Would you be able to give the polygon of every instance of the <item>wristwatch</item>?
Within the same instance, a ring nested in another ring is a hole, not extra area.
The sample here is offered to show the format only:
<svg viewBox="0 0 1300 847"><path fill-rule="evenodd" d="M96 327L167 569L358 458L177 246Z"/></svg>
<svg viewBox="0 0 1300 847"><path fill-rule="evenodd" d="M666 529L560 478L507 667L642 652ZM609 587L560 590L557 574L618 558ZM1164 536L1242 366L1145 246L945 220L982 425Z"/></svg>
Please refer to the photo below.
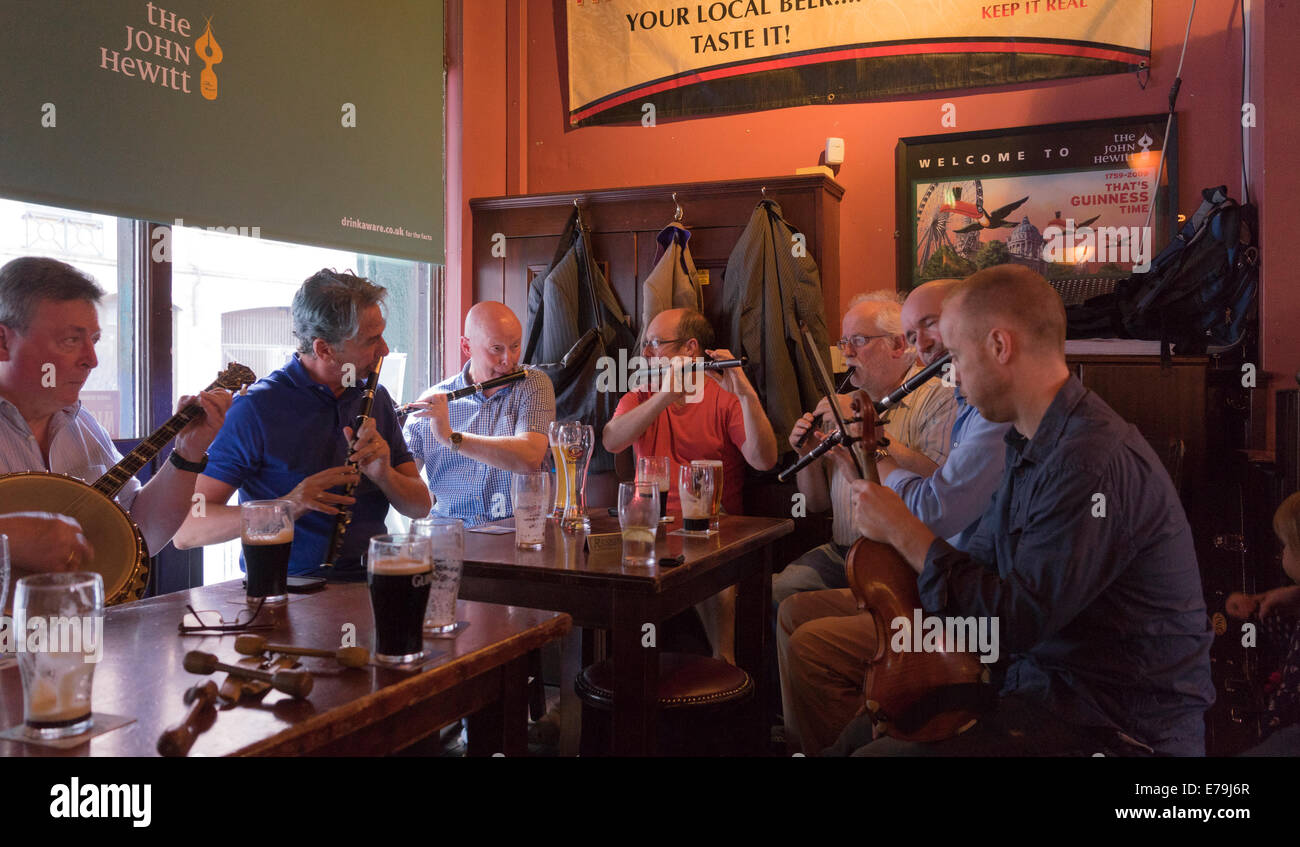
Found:
<svg viewBox="0 0 1300 847"><path fill-rule="evenodd" d="M459 452L459 450L463 440L463 433L456 431L454 431L449 435L450 447L453 451Z"/></svg>
<svg viewBox="0 0 1300 847"><path fill-rule="evenodd" d="M201 460L197 462L192 462L185 459L180 455L178 451L174 450L170 453L169 460L172 465L183 471L195 473L200 473L204 471L208 463L208 455L205 451Z"/></svg>

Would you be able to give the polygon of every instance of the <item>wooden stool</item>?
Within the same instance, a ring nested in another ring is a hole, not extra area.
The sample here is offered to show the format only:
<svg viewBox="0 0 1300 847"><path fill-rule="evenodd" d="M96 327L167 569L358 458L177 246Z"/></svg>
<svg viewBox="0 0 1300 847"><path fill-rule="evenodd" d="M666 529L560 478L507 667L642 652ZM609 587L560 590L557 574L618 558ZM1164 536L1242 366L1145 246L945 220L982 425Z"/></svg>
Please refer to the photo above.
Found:
<svg viewBox="0 0 1300 847"><path fill-rule="evenodd" d="M666 652L659 655L658 707L660 711L658 748L666 755L702 756L711 755L741 755L746 752L742 746L744 721L740 714L743 706L754 695L754 685L748 673L721 660L692 654ZM611 714L613 706L613 666L608 659L584 668L575 681L576 693L583 703L581 756L608 755L611 748Z"/></svg>

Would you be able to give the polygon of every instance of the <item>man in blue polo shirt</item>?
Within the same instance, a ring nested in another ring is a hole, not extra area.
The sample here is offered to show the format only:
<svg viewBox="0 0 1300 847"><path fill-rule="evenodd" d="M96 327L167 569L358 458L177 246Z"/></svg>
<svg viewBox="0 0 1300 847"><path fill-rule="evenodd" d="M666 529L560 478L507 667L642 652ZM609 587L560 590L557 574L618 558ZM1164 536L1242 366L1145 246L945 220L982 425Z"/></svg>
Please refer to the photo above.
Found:
<svg viewBox="0 0 1300 847"><path fill-rule="evenodd" d="M512 311L501 302L485 301L472 306L467 315L460 347L469 360L460 372L434 386L420 400L427 406L407 423L405 433L414 459L423 465L434 500L434 516L460 518L468 527L512 515L510 475L540 469L548 447L547 427L555 418L554 390L549 378L539 370L527 369L522 380L449 402L445 396L451 391L515 372L521 355L522 326Z"/></svg>
<svg viewBox="0 0 1300 847"><path fill-rule="evenodd" d="M364 580L361 558L372 535L385 533L385 518L390 504L407 517L422 517L429 511L430 499L403 440L391 398L382 386L376 390L371 419L355 435L355 470L347 466L351 427L363 404L362 387L380 358L389 352L382 335L386 323L381 308L387 290L353 274L322 270L306 280L293 299L292 318L300 349L285 367L260 380L233 404L221 434L209 450L209 462L195 489L206 498L200 515L191 514L175 538L178 549L216 543L240 537L239 506L225 505L238 489L239 501L281 499L290 501L296 529L289 568L294 575L323 575L340 580ZM348 506L352 516L335 568L322 569L339 506ZM352 497L340 493L344 485L357 480L361 477Z"/></svg>

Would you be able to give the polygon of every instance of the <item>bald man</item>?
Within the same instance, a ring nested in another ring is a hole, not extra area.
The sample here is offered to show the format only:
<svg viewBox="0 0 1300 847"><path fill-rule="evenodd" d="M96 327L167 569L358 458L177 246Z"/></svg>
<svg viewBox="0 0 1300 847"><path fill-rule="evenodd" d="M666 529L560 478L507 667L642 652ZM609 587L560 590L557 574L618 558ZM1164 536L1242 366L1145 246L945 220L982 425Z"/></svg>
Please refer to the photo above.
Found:
<svg viewBox="0 0 1300 847"><path fill-rule="evenodd" d="M448 402L448 392L515 372L520 366L522 324L509 308L495 300L474 304L466 316L460 351L469 359L460 372L434 386L420 400L426 407L409 420L404 431L415 461L424 467L433 501L433 516L460 518L468 527L513 515L510 474L539 470L548 449L547 427L555 418L555 394L549 378L541 371L526 367L524 380Z"/></svg>
<svg viewBox="0 0 1300 847"><path fill-rule="evenodd" d="M293 332L300 346L286 366L263 378L235 400L194 489L203 496L202 508L192 508L174 541L178 548L195 547L241 537L240 508L226 503L237 490L240 501L279 499L288 500L296 526L288 572L294 575L326 577L336 581L362 581L366 576L360 560L372 535L383 533L390 504L408 518L426 515L431 502L401 434L392 399L381 385L376 391L371 418L354 434L350 426L362 409L364 385L379 359L389 352L383 336L386 323L382 307L387 290L351 273L324 269L307 279L292 299ZM352 515L341 551L332 568L322 568L339 507L346 505ZM346 465L354 438L356 467ZM358 483L351 497L341 493L349 482Z"/></svg>
<svg viewBox="0 0 1300 847"><path fill-rule="evenodd" d="M965 552L956 549L920 521L893 489L861 481L854 483L854 522L864 536L892 545L916 572L924 613L991 627L1001 661L992 665L999 704L968 731L944 741L921 745L884 737L873 741L869 720L856 717L829 752L844 755L1204 755L1204 712L1214 701L1208 652L1212 642L1190 528L1170 477L1142 435L1072 376L1064 360L1065 314L1059 295L1041 276L1020 265L1003 265L980 271L965 281L945 303L939 327L953 359L959 389L986 420L1012 423L1006 435L1006 471Z"/></svg>

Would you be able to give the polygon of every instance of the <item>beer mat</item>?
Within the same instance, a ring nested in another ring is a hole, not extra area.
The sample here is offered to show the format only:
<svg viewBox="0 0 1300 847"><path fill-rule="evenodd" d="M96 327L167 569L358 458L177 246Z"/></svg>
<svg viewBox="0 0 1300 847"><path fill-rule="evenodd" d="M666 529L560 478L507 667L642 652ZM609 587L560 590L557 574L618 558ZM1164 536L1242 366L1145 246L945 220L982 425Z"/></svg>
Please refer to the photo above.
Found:
<svg viewBox="0 0 1300 847"><path fill-rule="evenodd" d="M445 658L449 652L445 650L428 650L423 658L414 662L394 665L376 662L372 660L371 665L384 669L409 673L418 671ZM424 638L452 637L455 633L450 633L446 636L436 636L425 634Z"/></svg>
<svg viewBox="0 0 1300 847"><path fill-rule="evenodd" d="M509 527L498 525L483 525L475 527L469 528L468 532L480 533L492 535L512 534L515 531L513 527Z"/></svg>
<svg viewBox="0 0 1300 847"><path fill-rule="evenodd" d="M674 522L675 518L671 515L667 515L660 518L660 523L663 524L670 523Z"/></svg>
<svg viewBox="0 0 1300 847"><path fill-rule="evenodd" d="M132 717L93 712L93 723L91 728L85 732L71 737L55 739L42 739L28 737L24 732L24 725L20 724L0 732L0 739L60 749L71 749L86 743L96 737L137 721Z"/></svg>
<svg viewBox="0 0 1300 847"><path fill-rule="evenodd" d="M425 631L422 636L426 639L454 639L458 634L469 626L469 621L457 621L454 628L448 632L438 633L432 633Z"/></svg>
<svg viewBox="0 0 1300 847"><path fill-rule="evenodd" d="M710 529L706 531L688 531L683 529L669 531L667 534L680 536L688 538L702 539L711 536L719 534L719 530Z"/></svg>

